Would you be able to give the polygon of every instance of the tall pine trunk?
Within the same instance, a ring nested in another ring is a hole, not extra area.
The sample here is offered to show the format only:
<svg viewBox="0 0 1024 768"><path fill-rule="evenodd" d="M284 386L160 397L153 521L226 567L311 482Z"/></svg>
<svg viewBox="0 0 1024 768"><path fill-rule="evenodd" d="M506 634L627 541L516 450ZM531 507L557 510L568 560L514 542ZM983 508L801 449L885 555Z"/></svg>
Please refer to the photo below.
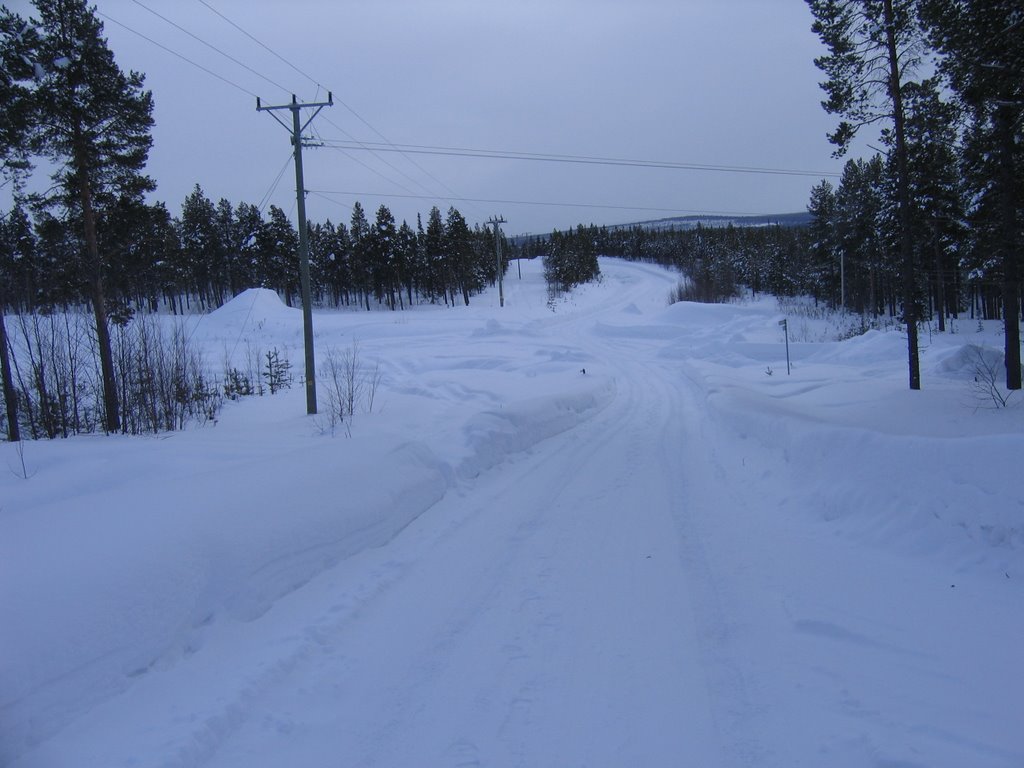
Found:
<svg viewBox="0 0 1024 768"><path fill-rule="evenodd" d="M17 406L17 393L14 386L13 375L10 359L10 353L4 319L3 304L0 302L0 373L8 424L7 433L9 442L18 442L20 438L20 431Z"/></svg>
<svg viewBox="0 0 1024 768"><path fill-rule="evenodd" d="M1011 106L1007 104L996 107L996 125L1000 150L999 177L1001 212L1001 243L1003 270L1003 316L1005 329L1004 338L1004 356L1006 368L1006 385L1008 390L1018 390L1022 388L1020 338L1020 287L1016 248L1016 227L1017 209L1015 197L1014 150L1014 130Z"/></svg>
<svg viewBox="0 0 1024 768"><path fill-rule="evenodd" d="M912 391L921 389L916 300L916 283L908 175L907 151L905 133L905 121L898 50L896 40L895 21L892 0L884 0L883 9L889 69L889 94L892 102L897 172L898 211L900 226L900 247L901 253L904 320L907 328L908 348L909 387Z"/></svg>
<svg viewBox="0 0 1024 768"><path fill-rule="evenodd" d="M81 131L76 129L75 158L79 184L79 195L82 211L85 242L90 271L89 278L100 359L105 415L105 427L108 434L120 431L120 412L109 327L105 304L105 294L103 280L103 265L99 250L96 229L96 220L86 161L86 153Z"/></svg>

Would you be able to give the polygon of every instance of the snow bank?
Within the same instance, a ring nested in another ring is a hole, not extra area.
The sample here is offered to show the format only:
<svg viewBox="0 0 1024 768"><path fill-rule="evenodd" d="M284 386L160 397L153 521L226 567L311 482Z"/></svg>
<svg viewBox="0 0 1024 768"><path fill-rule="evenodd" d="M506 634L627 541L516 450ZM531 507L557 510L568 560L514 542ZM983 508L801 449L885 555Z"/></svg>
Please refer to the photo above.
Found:
<svg viewBox="0 0 1024 768"><path fill-rule="evenodd" d="M481 413L468 420L464 430L470 454L459 463L458 470L461 477L472 478L502 462L510 455L521 452L540 442L570 429L598 411L610 401L614 393L614 385L609 382L602 382L567 395L519 402L501 410Z"/></svg>
<svg viewBox="0 0 1024 768"><path fill-rule="evenodd" d="M442 497L459 478L470 478L593 415L611 395L607 383L579 378L564 394L509 403L505 408L470 416L461 431L463 448L457 456L440 457L427 439L397 443L391 438L362 437L359 442L315 436L283 440L279 450L263 451L225 463L198 440L204 432L134 442L148 456L125 478L117 464L131 440L86 438L53 445L83 457L81 465L58 461L45 471L65 473L60 489L22 509L6 505L0 518L0 603L5 627L0 664L0 755L7 758L42 740L99 701L127 688L133 679L198 651L210 626L219 621L247 622L262 615L275 601L338 562L368 548L382 546ZM208 451L204 460L181 460L189 448Z"/></svg>

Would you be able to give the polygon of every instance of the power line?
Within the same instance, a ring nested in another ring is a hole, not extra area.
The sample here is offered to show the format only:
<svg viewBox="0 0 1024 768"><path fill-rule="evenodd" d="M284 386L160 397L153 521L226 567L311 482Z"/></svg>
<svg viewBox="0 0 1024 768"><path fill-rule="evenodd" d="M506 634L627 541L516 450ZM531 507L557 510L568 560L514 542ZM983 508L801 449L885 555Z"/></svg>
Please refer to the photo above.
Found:
<svg viewBox="0 0 1024 768"><path fill-rule="evenodd" d="M411 190L403 184L399 182L387 177L384 173L346 151L327 142L322 140L323 146L340 153L390 184L393 184L404 190L411 195L413 194Z"/></svg>
<svg viewBox="0 0 1024 768"><path fill-rule="evenodd" d="M690 163L668 161L541 153L506 150L495 150L454 147L404 144L398 145L375 142L337 142L336 147L355 150L407 152L414 154L424 154L495 159L598 165L739 173L793 176L826 177L841 177L839 173L834 172Z"/></svg>
<svg viewBox="0 0 1024 768"><path fill-rule="evenodd" d="M342 148L336 146L318 134L325 147L340 152L350 159L356 162L388 182L394 184L407 192L412 193L405 185L386 177L383 173L349 154ZM370 149L372 155L382 163L425 191L430 192L428 188ZM354 143L360 143L353 138L342 128L325 116L324 120L349 137Z"/></svg>
<svg viewBox="0 0 1024 768"><path fill-rule="evenodd" d="M227 53L211 43L201 38L138 0L132 0L135 4L207 47L270 84L280 89L286 93L290 92L289 89L250 67L241 61Z"/></svg>
<svg viewBox="0 0 1024 768"><path fill-rule="evenodd" d="M258 97L256 94L231 80L218 74L178 52L154 40L146 35L100 11L96 10L98 15L143 39L215 78L254 98Z"/></svg>
<svg viewBox="0 0 1024 768"><path fill-rule="evenodd" d="M206 0L197 0L205 7L248 38L314 84L320 89L327 90L320 82L251 34L235 22L209 4ZM364 125L391 147L396 147L385 135L342 99L338 99L337 103L342 106ZM448 192L452 194L457 194L454 190L399 149L399 153L418 170ZM383 162L410 181L425 190L429 191L425 186L391 164L378 157ZM338 125L325 116L326 121L358 144L360 143L352 137ZM369 151L375 154L372 149L365 147ZM397 185L404 188L402 184Z"/></svg>
<svg viewBox="0 0 1024 768"><path fill-rule="evenodd" d="M270 187L259 203L258 210L262 213L265 207L276 190L285 172L292 161L292 154L290 151L288 156Z"/></svg>
<svg viewBox="0 0 1024 768"><path fill-rule="evenodd" d="M406 153L399 148L351 107L343 101L338 102L379 137L383 140L386 145L397 151L410 163L422 173L439 185L446 191L454 195L459 195L453 189L424 168ZM352 140L361 143L356 140L346 132L341 131ZM339 127L332 122L330 123L341 130ZM420 187L426 189L423 184L419 184Z"/></svg>
<svg viewBox="0 0 1024 768"><path fill-rule="evenodd" d="M333 190L311 190L309 192L332 202L337 202L328 196L335 195L371 198L375 197L432 200L440 199L450 202L467 202L498 205L517 205L547 207L601 209L612 210L645 211L656 213L670 213L692 215L727 216L759 216L764 214L759 213L728 211L713 211L645 206L634 206L607 204L575 203L548 201L536 201L455 197L433 197L425 195L395 194Z"/></svg>
<svg viewBox="0 0 1024 768"><path fill-rule="evenodd" d="M309 80L320 89L328 90L314 78L300 69L250 33L212 6L205 0L198 0L198 2L227 23L275 57L288 66L296 72Z"/></svg>
<svg viewBox="0 0 1024 768"><path fill-rule="evenodd" d="M418 154L576 164L791 176L840 177L839 173L791 169L720 165L624 158L412 144L394 144L343 100L337 101L383 141L359 141L328 118L329 123L350 140L323 141L323 146L337 151L409 194L379 194L375 196L417 199L440 199L471 204L478 203L629 210L706 215L758 215L749 213L696 211L635 206L471 198L459 195L435 176L418 164L410 155ZM350 154L347 150L368 151L388 167L425 191L432 192L426 186L380 156L378 152L397 152L415 167L451 194L447 195L417 195L399 182L392 179ZM97 11L99 15L209 75L250 96L258 98L257 94L102 12ZM277 88L287 90L281 85L150 8L138 0L134 3ZM324 88L318 81L272 49L204 0L197 0L209 10L318 87ZM327 192L321 194L368 194L372 193Z"/></svg>

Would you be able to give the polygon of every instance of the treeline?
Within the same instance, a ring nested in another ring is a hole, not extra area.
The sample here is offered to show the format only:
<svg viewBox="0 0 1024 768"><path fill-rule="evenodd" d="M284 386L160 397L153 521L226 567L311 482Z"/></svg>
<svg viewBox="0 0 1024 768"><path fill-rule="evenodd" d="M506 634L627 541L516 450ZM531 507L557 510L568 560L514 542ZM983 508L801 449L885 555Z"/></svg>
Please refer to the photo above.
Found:
<svg viewBox="0 0 1024 768"><path fill-rule="evenodd" d="M587 228L580 225L575 229L563 233L556 230L543 240L543 250L533 255L541 255L543 259L545 280L551 297L567 292L575 286L596 280L600 275L598 255L608 255L600 249L604 243L597 237L593 227ZM523 251L519 250L519 255L523 256Z"/></svg>
<svg viewBox="0 0 1024 768"><path fill-rule="evenodd" d="M182 204L180 215L173 218L163 203L123 202L101 213L98 229L100 250L105 253L104 276L107 304L113 321L125 320L136 311L168 311L174 313L215 308L248 287L264 287L277 291L290 306L299 299L299 240L297 230L282 209L271 205L265 217L254 204L210 201L198 185ZM349 223L309 223L308 236L312 294L316 305L400 309L421 302L469 305L470 298L495 281L498 267L493 230L470 226L459 211L450 207L444 218L436 206L430 210L425 227L418 215L415 227L404 221L397 225L389 208L381 204L371 222L359 202L355 202ZM87 304L90 264L84 260L80 222L59 220L45 211L37 211L34 219L18 206L0 224L0 278L7 287L1 299L12 312L29 312Z"/></svg>
<svg viewBox="0 0 1024 768"><path fill-rule="evenodd" d="M596 254L657 264L678 270L686 276L686 300L720 302L738 296L746 290L777 295L812 295L823 301L831 301L828 289L815 277L820 270L813 262L807 227L782 226L735 227L730 224L723 227L708 227L653 229L638 225L623 227L578 226L568 232L522 239L512 242L512 253L515 258L545 258L545 271L565 281L568 286L592 280L599 275Z"/></svg>

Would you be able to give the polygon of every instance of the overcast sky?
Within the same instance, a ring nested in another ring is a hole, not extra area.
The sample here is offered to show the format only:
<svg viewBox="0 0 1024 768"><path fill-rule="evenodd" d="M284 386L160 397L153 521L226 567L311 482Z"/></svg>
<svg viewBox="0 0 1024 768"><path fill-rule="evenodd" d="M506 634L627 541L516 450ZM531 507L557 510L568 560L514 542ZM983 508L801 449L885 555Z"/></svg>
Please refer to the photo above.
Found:
<svg viewBox="0 0 1024 768"><path fill-rule="evenodd" d="M155 99L154 143L148 170L173 215L197 182L210 198L259 203L266 197L294 217L295 185L288 134L268 113L256 113L255 94L268 104L325 100L328 88L336 101L313 121L310 131L329 145L304 150L308 218L349 222L352 201L360 199L371 221L380 203L386 203L399 221L455 204L471 224L504 215L506 233L544 232L581 223L611 224L699 212L762 214L805 210L810 188L821 176L796 176L516 160L339 149L330 142L368 142L837 173L842 168L826 138L836 119L823 113L814 57L822 53L805 0L159 0L99 0L96 4L119 66L144 72ZM135 33L140 33L224 78L200 70ZM167 19L246 66L249 71L159 17ZM6 3L21 14L33 14L28 0Z"/></svg>

